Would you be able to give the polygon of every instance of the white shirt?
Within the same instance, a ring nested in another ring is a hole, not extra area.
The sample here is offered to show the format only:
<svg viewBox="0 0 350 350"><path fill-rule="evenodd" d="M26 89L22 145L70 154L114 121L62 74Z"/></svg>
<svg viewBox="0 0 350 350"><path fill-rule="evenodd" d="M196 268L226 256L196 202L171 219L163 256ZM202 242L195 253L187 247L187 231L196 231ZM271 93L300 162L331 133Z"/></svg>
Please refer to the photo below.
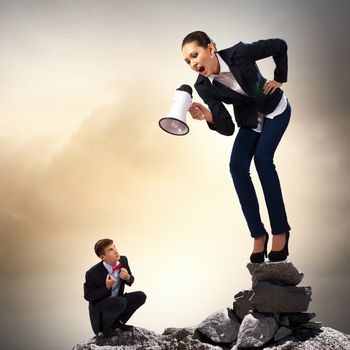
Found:
<svg viewBox="0 0 350 350"><path fill-rule="evenodd" d="M231 72L228 66L224 60L218 55L220 54L216 54L219 62L220 69L220 73L217 75L212 74L208 77L212 84L214 79L229 88L237 92L246 96L248 96L243 90Z"/></svg>
<svg viewBox="0 0 350 350"><path fill-rule="evenodd" d="M212 84L214 80L218 81L227 87L243 95L248 96L241 87L231 72L226 62L222 59L218 53L216 53L218 60L220 68L220 73L217 75L212 74L208 77ZM265 118L273 119L276 116L282 113L286 109L287 105L287 99L284 93L279 103L276 107L274 111L269 114L265 115ZM257 128L251 130L258 132L261 132L264 120L264 118L262 115L258 115L258 123Z"/></svg>

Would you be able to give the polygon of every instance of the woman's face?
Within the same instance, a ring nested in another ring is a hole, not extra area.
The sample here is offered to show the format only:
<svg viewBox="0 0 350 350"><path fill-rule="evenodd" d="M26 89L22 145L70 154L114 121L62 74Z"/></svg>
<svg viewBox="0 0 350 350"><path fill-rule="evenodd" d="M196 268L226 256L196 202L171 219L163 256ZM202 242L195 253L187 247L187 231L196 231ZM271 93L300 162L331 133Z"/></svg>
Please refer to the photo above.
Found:
<svg viewBox="0 0 350 350"><path fill-rule="evenodd" d="M217 58L215 54L215 50L212 44L209 44L206 49L198 45L197 40L192 42L184 45L182 49L183 56L185 61L189 66L193 70L202 75L206 77L210 76L212 74L219 74L219 64Z"/></svg>

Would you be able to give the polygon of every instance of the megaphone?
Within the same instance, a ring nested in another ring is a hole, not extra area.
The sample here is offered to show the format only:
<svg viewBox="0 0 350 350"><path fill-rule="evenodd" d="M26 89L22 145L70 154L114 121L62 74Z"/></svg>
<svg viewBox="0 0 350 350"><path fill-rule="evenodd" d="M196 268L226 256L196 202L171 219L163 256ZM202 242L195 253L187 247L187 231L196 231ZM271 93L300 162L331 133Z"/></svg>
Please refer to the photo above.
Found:
<svg viewBox="0 0 350 350"><path fill-rule="evenodd" d="M159 126L165 131L173 135L178 135L180 136L185 135L189 132L189 128L186 122L186 114L188 110L192 103L192 88L188 85L181 85L176 91L173 100L173 104L171 109L167 116L159 120Z"/></svg>

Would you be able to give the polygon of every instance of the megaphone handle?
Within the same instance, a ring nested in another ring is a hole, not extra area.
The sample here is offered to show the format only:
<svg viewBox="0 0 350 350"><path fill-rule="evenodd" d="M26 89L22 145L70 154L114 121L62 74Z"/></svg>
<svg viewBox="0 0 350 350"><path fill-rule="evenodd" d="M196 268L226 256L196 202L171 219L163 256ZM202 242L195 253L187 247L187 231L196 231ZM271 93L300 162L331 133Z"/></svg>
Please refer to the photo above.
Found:
<svg viewBox="0 0 350 350"><path fill-rule="evenodd" d="M192 108L193 106L193 110L190 113L192 117L193 118L199 120L203 120L203 119L207 120L205 117L206 108L199 103L193 102L191 105Z"/></svg>

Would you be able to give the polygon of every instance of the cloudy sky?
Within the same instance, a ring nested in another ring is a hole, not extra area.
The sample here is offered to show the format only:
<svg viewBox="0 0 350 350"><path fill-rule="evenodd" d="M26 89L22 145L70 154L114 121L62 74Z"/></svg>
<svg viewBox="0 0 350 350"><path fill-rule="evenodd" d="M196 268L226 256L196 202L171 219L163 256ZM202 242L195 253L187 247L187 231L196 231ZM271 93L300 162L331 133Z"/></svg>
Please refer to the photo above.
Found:
<svg viewBox="0 0 350 350"><path fill-rule="evenodd" d="M148 296L147 303L130 319L132 324L160 332L166 327L196 325L213 312L232 305L234 293L250 287L250 276L246 268L252 245L228 170L229 155L235 137L225 137L209 130L204 123L188 119L191 132L186 137L174 137L163 132L156 124L169 110L175 89L183 83L193 85L196 75L185 66L179 46L185 35L194 30L204 30L213 38L219 49L231 46L239 41L247 42L276 37L285 38L289 47L289 77L284 89L292 105L292 120L275 157L291 226L290 259L305 275L302 285L312 285L313 299L309 308L325 325L350 333L347 310L349 283L349 158L349 116L347 102L349 98L349 6L347 1L294 0L238 1L140 1L53 1L0 1L0 35L2 44L0 59L0 210L1 344L10 349L57 350L71 348L78 342L93 337L82 289L85 271L99 260L93 254L94 242L103 236L114 239L121 253L128 256L136 281L131 290L144 290ZM267 59L258 63L265 76L272 78L273 60ZM252 168L266 227L269 227L262 191ZM195 93L194 101L201 101Z"/></svg>

